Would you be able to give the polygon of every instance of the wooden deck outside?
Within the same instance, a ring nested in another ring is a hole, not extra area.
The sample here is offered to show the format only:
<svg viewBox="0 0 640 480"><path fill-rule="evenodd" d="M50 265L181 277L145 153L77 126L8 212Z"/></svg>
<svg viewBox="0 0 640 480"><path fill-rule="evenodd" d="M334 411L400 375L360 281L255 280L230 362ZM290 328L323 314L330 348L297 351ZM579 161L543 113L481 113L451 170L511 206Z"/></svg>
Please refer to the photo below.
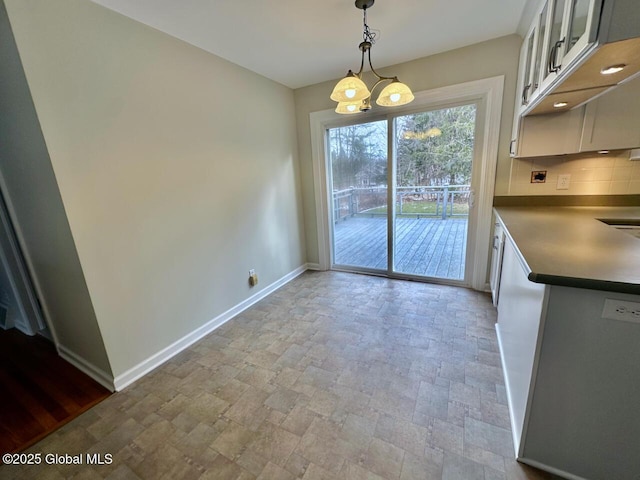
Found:
<svg viewBox="0 0 640 480"><path fill-rule="evenodd" d="M395 263L394 271L408 274L447 279L463 280L464 276L464 267L466 252L467 230L467 217L443 219L435 218L401 217L396 220ZM387 219L383 216L369 217L358 216L348 218L335 224L334 233L334 241L335 265L366 267L383 270L387 270Z"/></svg>

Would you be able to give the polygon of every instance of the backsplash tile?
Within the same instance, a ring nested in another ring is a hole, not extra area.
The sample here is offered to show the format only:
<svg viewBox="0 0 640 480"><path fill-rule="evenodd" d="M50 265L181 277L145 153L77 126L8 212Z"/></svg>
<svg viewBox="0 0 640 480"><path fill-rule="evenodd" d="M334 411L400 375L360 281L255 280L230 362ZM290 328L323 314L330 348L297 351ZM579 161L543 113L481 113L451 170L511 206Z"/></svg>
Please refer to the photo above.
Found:
<svg viewBox="0 0 640 480"><path fill-rule="evenodd" d="M602 154L594 153L547 157L529 158L512 158L512 165L509 189L509 195L575 195L640 194L640 161L629 161L629 150ZM571 174L569 189L565 190L556 189L557 180L559 174ZM547 170L546 183L531 183L531 171Z"/></svg>

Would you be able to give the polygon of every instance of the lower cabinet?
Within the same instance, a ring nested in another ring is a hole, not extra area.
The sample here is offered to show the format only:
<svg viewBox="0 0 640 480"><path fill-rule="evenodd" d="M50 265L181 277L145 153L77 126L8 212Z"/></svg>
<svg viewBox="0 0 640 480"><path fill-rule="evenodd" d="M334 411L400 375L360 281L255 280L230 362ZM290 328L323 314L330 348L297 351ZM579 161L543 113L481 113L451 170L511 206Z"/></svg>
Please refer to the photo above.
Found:
<svg viewBox="0 0 640 480"><path fill-rule="evenodd" d="M541 327L541 322L545 298L545 285L529 282L526 269L515 248L512 241L509 239L505 241L502 266L498 312L497 332L503 364L506 386L508 394L516 457L522 457L522 440L530 394L530 388L534 379L534 367Z"/></svg>
<svg viewBox="0 0 640 480"><path fill-rule="evenodd" d="M494 230L491 261L490 278L490 283L493 305L497 307L499 300L499 289L501 277L501 272L503 256L504 239L505 237L501 223L497 221L494 224Z"/></svg>
<svg viewBox="0 0 640 480"><path fill-rule="evenodd" d="M510 411L516 457L519 461L570 479L607 480L637 480L640 476L640 415L638 409L640 400L640 323L611 320L602 317L605 299L640 302L640 296L535 283L528 280L529 268L508 234L504 248L499 298L497 331Z"/></svg>

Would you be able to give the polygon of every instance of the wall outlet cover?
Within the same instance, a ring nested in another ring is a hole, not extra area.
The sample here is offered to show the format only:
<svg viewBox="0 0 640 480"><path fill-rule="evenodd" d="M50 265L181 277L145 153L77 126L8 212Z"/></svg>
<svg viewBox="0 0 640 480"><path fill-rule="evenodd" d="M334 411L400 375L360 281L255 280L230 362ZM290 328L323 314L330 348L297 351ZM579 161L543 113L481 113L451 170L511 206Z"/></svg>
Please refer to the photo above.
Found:
<svg viewBox="0 0 640 480"><path fill-rule="evenodd" d="M569 174L559 174L558 177L556 189L561 190L565 190L569 189L571 175Z"/></svg>
<svg viewBox="0 0 640 480"><path fill-rule="evenodd" d="M605 299L604 306L602 314L602 318L625 321L629 322L640 323L640 303L611 299Z"/></svg>

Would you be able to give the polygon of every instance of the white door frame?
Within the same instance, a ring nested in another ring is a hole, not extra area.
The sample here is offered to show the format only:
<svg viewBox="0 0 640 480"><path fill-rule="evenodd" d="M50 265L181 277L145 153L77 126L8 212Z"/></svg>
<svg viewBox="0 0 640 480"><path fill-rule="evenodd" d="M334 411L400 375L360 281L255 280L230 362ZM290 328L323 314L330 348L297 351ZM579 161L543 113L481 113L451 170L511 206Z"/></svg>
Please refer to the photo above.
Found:
<svg viewBox="0 0 640 480"><path fill-rule="evenodd" d="M6 292L10 305L1 305L5 308L11 308L14 315L5 325L0 326L7 329L13 327L30 336L46 328L35 289L32 282L31 277L10 216L7 203L3 194L4 180L0 172L0 267L3 268L9 285L5 285L10 291Z"/></svg>
<svg viewBox="0 0 640 480"><path fill-rule="evenodd" d="M470 215L469 222L467 255L470 260L464 282L474 289L486 291L489 287L487 281L487 270L491 232L492 205L495 181L504 81L504 75L488 78L419 92L415 94L415 101L404 107L393 108L394 115L408 114L453 103L476 103L478 107L476 121L477 125L483 125L483 129L476 129L472 183L478 186L477 191L472 193L472 208L477 210L474 216ZM353 123L359 123L363 116L355 115L348 119L332 110L325 110L310 113L310 121L318 244L319 270L328 270L331 266L331 241L330 228L331 216L329 201L328 165L326 155L326 130L332 126L348 124L354 116ZM374 113L367 119L385 118Z"/></svg>

